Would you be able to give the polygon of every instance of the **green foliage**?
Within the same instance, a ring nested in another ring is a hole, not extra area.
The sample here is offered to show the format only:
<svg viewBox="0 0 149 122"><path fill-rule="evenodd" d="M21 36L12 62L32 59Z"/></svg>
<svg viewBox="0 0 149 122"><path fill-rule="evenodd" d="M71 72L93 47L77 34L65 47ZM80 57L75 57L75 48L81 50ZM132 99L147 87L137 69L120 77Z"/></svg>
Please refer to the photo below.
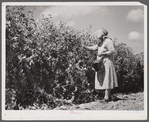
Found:
<svg viewBox="0 0 149 122"><path fill-rule="evenodd" d="M43 109L46 105L50 110L57 106L67 103L79 103L92 101L96 99L98 94L94 88L94 72L92 69L92 63L96 57L96 52L88 51L82 48L81 44L84 43L88 45L92 45L96 43L97 38L89 29L85 32L86 31L77 31L72 28L61 22L59 25L55 25L50 14L49 17L44 17L41 19L36 23L33 18L33 11L26 12L25 14L23 6L13 7L7 6L6 13L6 109L23 109L27 108L34 109ZM140 63L141 60L134 55L131 50L127 45L123 44L115 43L115 47L117 51L117 54L115 54L116 65L116 69L120 88L123 91L131 91L135 88L143 88L143 64ZM78 67L86 70L81 71Z"/></svg>

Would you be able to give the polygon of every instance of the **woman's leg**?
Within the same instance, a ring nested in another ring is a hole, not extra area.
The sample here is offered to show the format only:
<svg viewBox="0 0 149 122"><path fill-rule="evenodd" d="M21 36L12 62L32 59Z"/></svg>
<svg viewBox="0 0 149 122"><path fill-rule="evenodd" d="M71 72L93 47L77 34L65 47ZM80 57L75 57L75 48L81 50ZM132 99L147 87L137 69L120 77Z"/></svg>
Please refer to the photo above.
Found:
<svg viewBox="0 0 149 122"><path fill-rule="evenodd" d="M109 89L109 99L111 99L111 89Z"/></svg>
<svg viewBox="0 0 149 122"><path fill-rule="evenodd" d="M108 93L109 95L108 90L107 88L105 91L105 94L104 99L106 99L106 101L109 97Z"/></svg>
<svg viewBox="0 0 149 122"><path fill-rule="evenodd" d="M111 95L111 89L106 89L105 91L105 95L104 99L109 100Z"/></svg>

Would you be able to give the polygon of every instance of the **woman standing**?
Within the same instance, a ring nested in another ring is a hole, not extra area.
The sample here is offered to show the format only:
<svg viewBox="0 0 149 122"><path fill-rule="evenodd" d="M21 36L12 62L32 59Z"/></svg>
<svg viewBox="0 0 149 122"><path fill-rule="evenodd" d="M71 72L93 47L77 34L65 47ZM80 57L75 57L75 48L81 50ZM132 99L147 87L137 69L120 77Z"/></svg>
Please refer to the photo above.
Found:
<svg viewBox="0 0 149 122"><path fill-rule="evenodd" d="M115 51L112 40L111 39L107 37L108 33L109 32L105 29L103 28L99 30L98 35L99 40L101 40L101 43L93 46L85 46L83 45L84 48L91 50L97 50L98 48L97 60L103 60L104 66L105 66L105 70L101 72L102 71L98 72L100 71L95 72L95 89L101 90L105 90L105 94L104 99L103 101L106 102L110 101L111 97L110 99L111 93L111 89L115 88L113 87L118 87L117 78L114 65L114 61L113 54Z"/></svg>

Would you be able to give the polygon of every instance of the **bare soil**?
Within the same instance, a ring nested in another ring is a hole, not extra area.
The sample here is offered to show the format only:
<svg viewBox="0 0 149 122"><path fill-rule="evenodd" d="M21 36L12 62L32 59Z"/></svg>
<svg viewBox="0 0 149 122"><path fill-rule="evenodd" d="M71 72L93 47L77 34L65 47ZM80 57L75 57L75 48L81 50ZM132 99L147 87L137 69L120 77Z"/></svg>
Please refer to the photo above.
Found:
<svg viewBox="0 0 149 122"><path fill-rule="evenodd" d="M116 97L113 100L107 103L102 103L101 100L98 100L93 102L87 103L77 105L71 104L73 105L69 105L61 106L54 109L57 110L144 110L144 94L143 92L139 92L139 93L121 94L117 94L113 95Z"/></svg>

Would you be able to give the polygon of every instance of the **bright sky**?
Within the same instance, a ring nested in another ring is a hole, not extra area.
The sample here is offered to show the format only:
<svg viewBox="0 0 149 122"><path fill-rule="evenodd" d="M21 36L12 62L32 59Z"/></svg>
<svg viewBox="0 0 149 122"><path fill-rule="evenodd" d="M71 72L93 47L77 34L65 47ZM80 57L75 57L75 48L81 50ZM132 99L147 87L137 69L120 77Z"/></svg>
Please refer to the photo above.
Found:
<svg viewBox="0 0 149 122"><path fill-rule="evenodd" d="M53 5L51 6L36 6L36 8L34 12L34 19L36 20L41 17L42 14L52 14L53 20L54 18L55 23L59 23L57 22L61 21L65 22L68 25L80 30L84 29L89 28L90 25L92 25L92 31L95 32L99 30L101 28L105 28L107 29L109 33L109 37L114 38L118 38L118 41L126 43L129 46L133 48L135 54L143 51L144 49L144 9L143 5L137 6L99 6L101 5L93 6L73 6L71 5L67 6L63 6ZM31 5L30 7L26 7L27 11L33 7Z"/></svg>

